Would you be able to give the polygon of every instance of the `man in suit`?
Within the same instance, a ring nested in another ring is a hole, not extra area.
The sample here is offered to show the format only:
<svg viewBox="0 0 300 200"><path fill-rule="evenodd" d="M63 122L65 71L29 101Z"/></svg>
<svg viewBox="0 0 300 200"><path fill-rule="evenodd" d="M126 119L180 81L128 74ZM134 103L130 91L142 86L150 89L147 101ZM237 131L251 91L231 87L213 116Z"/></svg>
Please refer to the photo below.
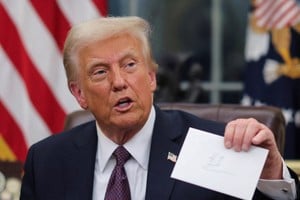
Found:
<svg viewBox="0 0 300 200"><path fill-rule="evenodd" d="M252 119L238 119L225 125L201 119L187 113L179 111L162 111L153 104L153 94L156 88L156 77L157 65L152 57L148 38L150 30L149 25L145 20L137 17L109 17L89 21L73 27L67 37L64 50L64 64L67 76L69 88L82 108L92 112L96 120L79 126L66 132L52 136L35 144L30 148L25 165L21 193L21 200L56 200L65 199L69 200L130 199L138 200L145 199L161 200L166 199L178 200L187 199L234 199L236 198L170 178L174 163L166 159L168 152L179 153L189 127L205 130L224 136L224 145L236 151L247 151L252 144L267 148L269 153L253 199L296 199L297 185L297 176L285 166L276 145L273 133L265 126ZM108 186L111 174L115 169L117 155L113 152L121 146L129 152L130 158L121 169L126 173L121 180L129 184L129 197L107 197L107 193L114 187L114 194L123 195L125 189L118 193L118 182Z"/></svg>

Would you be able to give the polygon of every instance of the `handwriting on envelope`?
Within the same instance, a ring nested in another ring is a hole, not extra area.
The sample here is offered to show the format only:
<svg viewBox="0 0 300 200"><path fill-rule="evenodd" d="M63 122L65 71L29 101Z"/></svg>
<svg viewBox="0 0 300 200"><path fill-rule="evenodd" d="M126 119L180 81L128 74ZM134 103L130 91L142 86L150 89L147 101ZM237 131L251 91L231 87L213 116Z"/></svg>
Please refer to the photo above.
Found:
<svg viewBox="0 0 300 200"><path fill-rule="evenodd" d="M226 160L225 155L220 152L213 152L212 154L207 157L207 160L202 167L203 170L210 171L217 173L222 173L234 176L235 174L229 169L231 168L227 166L231 164L229 163L226 164Z"/></svg>
<svg viewBox="0 0 300 200"><path fill-rule="evenodd" d="M210 133L192 128L190 128L181 150L174 168L171 177L177 179L213 190L244 199L251 199L253 195L262 169L268 152L268 150L258 147L252 146L248 152L236 152L230 149L225 149L223 142L223 137Z"/></svg>

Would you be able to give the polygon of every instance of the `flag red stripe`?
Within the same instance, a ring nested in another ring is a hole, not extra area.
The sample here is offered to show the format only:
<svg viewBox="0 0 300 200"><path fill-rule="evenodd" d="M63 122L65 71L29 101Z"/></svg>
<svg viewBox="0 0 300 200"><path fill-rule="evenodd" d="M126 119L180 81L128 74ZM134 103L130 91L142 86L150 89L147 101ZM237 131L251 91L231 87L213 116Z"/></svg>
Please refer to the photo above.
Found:
<svg viewBox="0 0 300 200"><path fill-rule="evenodd" d="M298 14L300 11L298 6L295 1L289 0L283 0L279 1L273 0L266 0L260 2L256 4L256 8L254 12L256 17L257 17L257 24L264 27L271 28L278 28L290 25L293 25L294 22L298 20ZM293 12L295 11L295 8L297 12Z"/></svg>
<svg viewBox="0 0 300 200"><path fill-rule="evenodd" d="M4 106L0 100L0 114L1 112L0 134L2 134L6 142L10 147L10 148L14 153L16 157L22 161L24 161L26 156L27 149L27 145L21 130L18 125L11 116Z"/></svg>
<svg viewBox="0 0 300 200"><path fill-rule="evenodd" d="M295 21L295 19L296 21L298 17L299 18L300 11L298 7L297 9L297 13L296 11L293 16L291 16L289 21L288 24L289 26L293 26Z"/></svg>
<svg viewBox="0 0 300 200"><path fill-rule="evenodd" d="M0 5L0 19L1 29L6 31L0 31L0 42L2 47L6 52L8 56L22 77L26 85L28 92L30 98L37 110L48 126L50 130L54 133L62 130L66 113L64 111L55 98L53 94L47 84L36 69L30 59L23 45L16 29L13 23L10 18L1 4ZM47 101L47 104L43 103Z"/></svg>
<svg viewBox="0 0 300 200"><path fill-rule="evenodd" d="M299 22L300 18L300 10L299 10L296 15L296 17L295 15L291 21L291 25L294 25Z"/></svg>
<svg viewBox="0 0 300 200"><path fill-rule="evenodd" d="M264 19L264 23L261 25L264 26L269 23L271 23L272 19L274 16L274 14L276 14L286 2L286 0L283 0L278 3L272 0L270 0L265 2L269 4L268 6L264 8L264 5L262 5L258 6L255 12L261 14L256 14L257 19L262 22Z"/></svg>
<svg viewBox="0 0 300 200"><path fill-rule="evenodd" d="M266 23L268 27L272 27L274 25L274 21L271 19L275 17L273 16L279 11L286 1L281 1L276 7L271 14L266 21L265 25Z"/></svg>
<svg viewBox="0 0 300 200"><path fill-rule="evenodd" d="M63 49L64 41L66 37L67 33L70 28L70 24L69 23L61 11L58 5L56 0L48 1L35 0L31 0L31 2L36 11L54 38L60 50L62 50Z"/></svg>
<svg viewBox="0 0 300 200"><path fill-rule="evenodd" d="M21 83L25 85L17 88L25 88L21 95L28 95L28 99L20 105L18 111L21 116L29 116L22 122L15 114L16 108L9 106L16 105L10 102L14 97L9 94L4 94L9 102L0 98L0 133L12 151L19 160L24 162L28 146L35 142L40 138L48 135L50 131L54 133L61 131L63 128L66 112L60 103L62 103L62 98L58 99L57 95L62 96L62 94L52 89L43 75L45 75L39 72L47 66L36 66L43 57L33 58L35 49L27 49L27 41L24 41L23 36L35 31L32 27L42 28L41 33L47 31L47 40L51 34L52 39L48 40L46 45L56 45L55 54L59 56L58 51L62 51L65 38L71 25L71 21L73 17L78 21L81 17L85 19L91 17L91 14L86 11L83 6L82 12L76 13L72 8L73 4L82 4L78 1L68 1L71 7L65 7L67 13L60 7L61 3L56 0L49 0L45 1L35 0L28 0L22 7L21 4L16 4L9 1L5 3L0 3L0 47L3 51L4 55L0 59L5 59L2 61L15 69L8 70L8 73L18 73L16 82L11 81L3 84L8 85ZM107 0L89 0L85 7L93 12L98 9L99 15L103 16L107 16ZM14 19L20 19L24 14L29 28L25 29L19 32L18 26L14 23ZM30 119L31 115L35 119L41 121L42 125L35 126L35 120ZM35 10L31 16L23 12L26 10ZM35 111L29 111L33 113L28 115L27 111L34 106ZM42 27L38 24L34 24L37 20L42 23ZM30 17L39 17L31 22ZM40 38L36 38L37 42L43 43ZM49 73L56 73L56 70L49 70ZM46 47L40 51L47 51L48 46L44 46ZM68 6L65 1L62 6ZM2 71L0 65L0 73L6 73ZM27 132L32 129L32 134ZM72 110L70 105L68 112ZM76 14L80 15L77 20ZM13 12L6 11L7 8ZM13 74L7 74L8 77ZM60 57L54 59L62 59ZM22 97L19 101L23 101ZM79 7L75 6L76 10ZM29 31L24 33L22 31ZM0 61L1 66L2 60Z"/></svg>
<svg viewBox="0 0 300 200"><path fill-rule="evenodd" d="M275 26L276 27L281 21L291 10L295 8L295 6L298 6L294 4L290 5L285 11L286 12L281 13L280 17L278 17L278 18L275 22L274 20L273 26ZM289 22L291 20L290 18Z"/></svg>
<svg viewBox="0 0 300 200"><path fill-rule="evenodd" d="M272 0L268 0L270 1L263 1L259 4L256 5L255 14L258 19L261 19L265 14L272 6Z"/></svg>
<svg viewBox="0 0 300 200"><path fill-rule="evenodd" d="M102 16L106 16L108 12L107 5L107 0L93 0L94 3L98 9L99 10L100 10Z"/></svg>

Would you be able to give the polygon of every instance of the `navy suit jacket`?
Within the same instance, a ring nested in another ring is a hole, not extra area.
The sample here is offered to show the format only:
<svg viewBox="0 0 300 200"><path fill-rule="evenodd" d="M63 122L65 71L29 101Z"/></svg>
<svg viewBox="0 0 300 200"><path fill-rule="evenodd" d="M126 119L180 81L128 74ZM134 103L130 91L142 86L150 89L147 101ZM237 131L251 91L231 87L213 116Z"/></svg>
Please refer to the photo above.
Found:
<svg viewBox="0 0 300 200"><path fill-rule="evenodd" d="M23 179L21 193L21 200L92 200L95 161L97 146L97 136L95 122L93 121L77 127L69 131L52 136L37 143L30 148L24 168L25 172ZM174 163L166 159L169 151L178 155L189 127L192 127L213 132L222 135L224 130L224 124L220 124L215 122L200 119L190 114L179 111L162 111L156 107L156 116L153 133L149 162L147 182L146 197L147 200L165 200L169 199L173 200L226 199L235 199L235 198L213 191L170 178ZM254 197L256 199L267 199L257 190ZM245 182L247 177L245 174Z"/></svg>

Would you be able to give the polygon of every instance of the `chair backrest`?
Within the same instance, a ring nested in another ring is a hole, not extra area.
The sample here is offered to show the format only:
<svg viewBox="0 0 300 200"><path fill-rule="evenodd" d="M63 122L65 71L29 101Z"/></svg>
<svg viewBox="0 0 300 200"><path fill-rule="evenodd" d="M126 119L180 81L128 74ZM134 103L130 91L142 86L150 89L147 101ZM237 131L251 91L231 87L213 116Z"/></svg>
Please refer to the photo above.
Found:
<svg viewBox="0 0 300 200"><path fill-rule="evenodd" d="M161 109L182 110L190 113L202 118L226 123L234 119L241 118L247 118L251 117L256 119L270 128L273 132L279 149L283 156L285 141L285 120L283 115L280 109L275 107L269 106L245 106L234 104L205 104L183 103L160 103L156 105L158 105ZM94 119L93 115L89 112L84 110L80 110L69 114L66 119L65 124L65 130L66 130L83 123Z"/></svg>

